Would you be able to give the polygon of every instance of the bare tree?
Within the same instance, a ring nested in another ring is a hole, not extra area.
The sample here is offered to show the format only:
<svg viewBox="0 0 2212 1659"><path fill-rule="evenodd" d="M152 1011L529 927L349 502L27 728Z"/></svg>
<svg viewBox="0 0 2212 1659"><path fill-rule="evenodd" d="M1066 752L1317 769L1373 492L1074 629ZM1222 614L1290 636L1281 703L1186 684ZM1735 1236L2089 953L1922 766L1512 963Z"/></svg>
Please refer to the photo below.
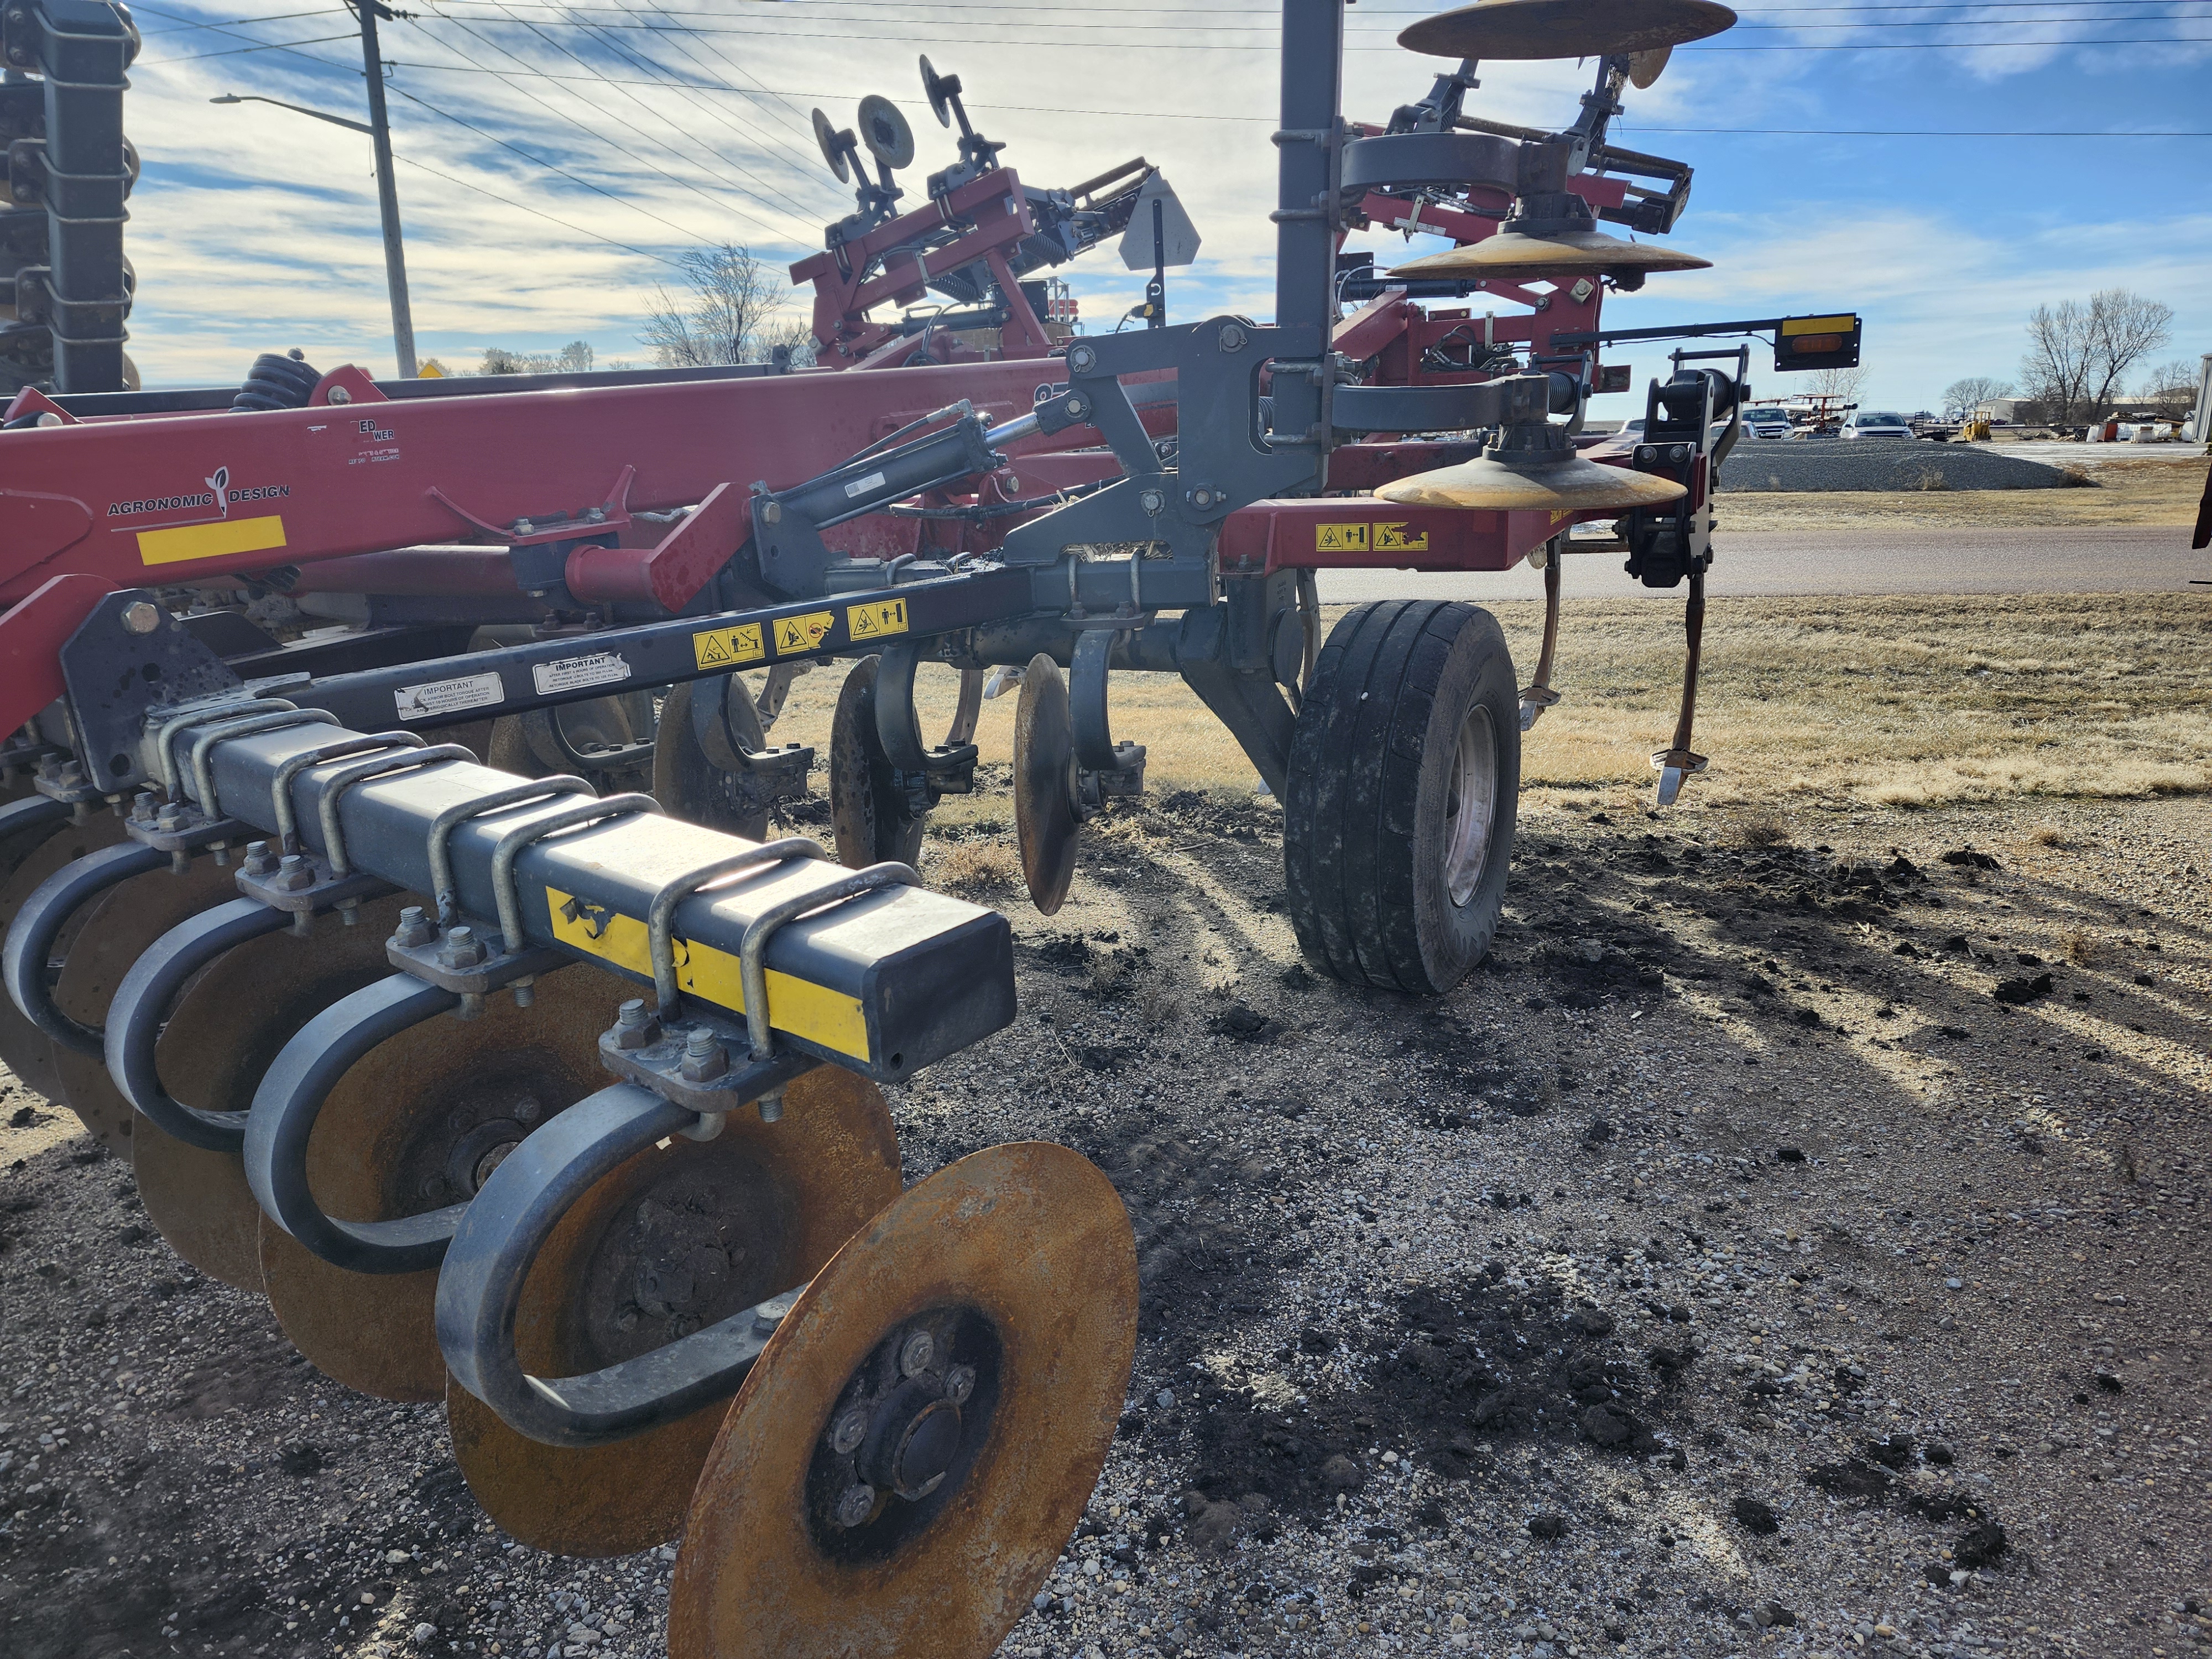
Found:
<svg viewBox="0 0 2212 1659"><path fill-rule="evenodd" d="M2202 365L2177 358L2150 371L2136 394L2143 404L2183 414L2191 411L2198 392Z"/></svg>
<svg viewBox="0 0 2212 1659"><path fill-rule="evenodd" d="M664 367L703 367L765 361L776 345L793 346L797 361L810 361L811 342L806 325L786 311L787 290L771 270L743 246L726 244L716 249L687 251L678 257L683 270L683 292L672 295L665 285L656 287L653 307L639 337L651 349L655 362Z"/></svg>
<svg viewBox="0 0 2212 1659"><path fill-rule="evenodd" d="M2021 379L2029 398L2043 405L2046 417L2056 425L2071 424L2084 402L2095 356L2095 337L2088 307L2069 299L2055 307L2038 306L2028 319L2029 345L2021 365Z"/></svg>
<svg viewBox="0 0 2212 1659"><path fill-rule="evenodd" d="M1830 368L1814 372L1810 376L1809 390L1815 396L1838 398L1845 404L1855 403L1869 373L1867 368L1863 365L1850 368Z"/></svg>
<svg viewBox="0 0 2212 1659"><path fill-rule="evenodd" d="M2124 289L2108 289L2094 295L2091 301L2092 382L2094 386L2094 410L2101 412L2118 396L2125 376L2143 359L2170 338L2174 313L2170 306Z"/></svg>
<svg viewBox="0 0 2212 1659"><path fill-rule="evenodd" d="M2013 383L1987 376L1968 376L1954 382L1942 392L1942 408L1947 416L1962 419L1971 416L1978 406L1994 399L2010 397L2014 391Z"/></svg>
<svg viewBox="0 0 2212 1659"><path fill-rule="evenodd" d="M484 375L567 374L588 372L594 367L595 349L581 339L570 342L556 352L520 352L497 346L486 348L483 360L474 374Z"/></svg>

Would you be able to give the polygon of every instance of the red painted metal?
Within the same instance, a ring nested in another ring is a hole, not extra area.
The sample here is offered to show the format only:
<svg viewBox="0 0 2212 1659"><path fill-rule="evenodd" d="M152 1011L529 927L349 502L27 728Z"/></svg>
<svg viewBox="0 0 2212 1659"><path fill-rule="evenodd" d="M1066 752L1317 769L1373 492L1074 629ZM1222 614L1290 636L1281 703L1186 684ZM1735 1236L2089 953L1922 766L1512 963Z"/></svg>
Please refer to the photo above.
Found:
<svg viewBox="0 0 2212 1659"><path fill-rule="evenodd" d="M1619 517L1618 510L1495 512L1402 506L1367 496L1265 501L1231 514L1223 523L1219 545L1221 566L1225 574L1257 575L1287 568L1402 568L1433 572L1506 570L1576 522Z"/></svg>

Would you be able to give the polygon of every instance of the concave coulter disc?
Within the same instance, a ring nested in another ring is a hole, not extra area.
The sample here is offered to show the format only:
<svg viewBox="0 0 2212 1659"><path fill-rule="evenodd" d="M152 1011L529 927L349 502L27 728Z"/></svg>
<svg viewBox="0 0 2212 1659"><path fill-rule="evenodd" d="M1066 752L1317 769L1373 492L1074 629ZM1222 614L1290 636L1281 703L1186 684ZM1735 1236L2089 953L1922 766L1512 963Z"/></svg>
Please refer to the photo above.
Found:
<svg viewBox="0 0 2212 1659"><path fill-rule="evenodd" d="M1134 1346L1138 1274L1130 1224L1117 1193L1094 1165L1066 1147L1030 1142L988 1148L921 1182L849 1241L803 1294L739 1391L700 1479L671 1594L671 1659L779 1659L790 1655L893 1652L906 1659L980 1659L1025 1612L1091 1494L1122 1407ZM934 1334L921 1368L908 1367L910 1346L923 1330Z"/></svg>
<svg viewBox="0 0 2212 1659"><path fill-rule="evenodd" d="M597 1041L629 991L626 981L578 964L538 978L531 1007L517 1008L510 994L495 994L474 1020L439 1014L382 1042L347 1072L326 1098L308 1143L307 1183L325 1215L351 1222L396 1219L466 1200L527 1132L605 1084ZM387 1401L428 1401L442 1398L447 1376L434 1329L435 1267L409 1273L371 1274L349 1270L319 1258L264 1213L258 1227L263 1283L283 1332L317 1369L346 1386Z"/></svg>
<svg viewBox="0 0 2212 1659"><path fill-rule="evenodd" d="M89 1027L102 1026L118 986L140 956L167 932L205 909L237 896L234 872L202 856L182 876L165 868L149 872L120 884L93 908L67 951L53 998L60 1012ZM117 1087L101 1054L86 1054L58 1043L52 1054L63 1097L90 1133L118 1156L129 1156L136 1113Z"/></svg>
<svg viewBox="0 0 2212 1659"><path fill-rule="evenodd" d="M3 936L33 893L48 878L75 860L120 842L125 837L121 820L105 811L94 813L83 825L65 823L40 840L33 835L15 838L9 853L19 859L0 885L0 938ZM54 1057L55 1042L17 1010L12 998L0 992L0 1060L27 1089L52 1102L63 1099L61 1079ZM54 948L64 960L83 921L74 918L57 939ZM79 913L88 917L91 906Z"/></svg>
<svg viewBox="0 0 2212 1659"><path fill-rule="evenodd" d="M173 1010L155 1048L156 1070L167 1093L182 1103L207 1110L245 1111L270 1063L299 1028L342 997L392 972L383 948L407 895L362 904L356 926L344 927L334 915L319 918L307 938L279 932L238 945L195 979ZM247 1185L240 1153L193 1147L167 1134L141 1116L135 1123L131 1141L138 1188L150 1219L177 1254L198 1270L240 1289L260 1291L259 1208Z"/></svg>
<svg viewBox="0 0 2212 1659"><path fill-rule="evenodd" d="M679 1137L638 1155L599 1184L561 1222L532 1265L516 1319L517 1354L526 1371L548 1377L577 1375L625 1360L805 1282L859 1227L900 1195L896 1136L880 1091L867 1079L825 1066L789 1085L781 1120L763 1125L752 1108L732 1114L717 1139L700 1144ZM554 1447L522 1436L455 1382L447 1384L448 1419L457 1461L487 1515L518 1540L560 1554L600 1557L632 1553L668 1540L681 1528L700 1468L728 1407L721 1400L633 1437L592 1448Z"/></svg>

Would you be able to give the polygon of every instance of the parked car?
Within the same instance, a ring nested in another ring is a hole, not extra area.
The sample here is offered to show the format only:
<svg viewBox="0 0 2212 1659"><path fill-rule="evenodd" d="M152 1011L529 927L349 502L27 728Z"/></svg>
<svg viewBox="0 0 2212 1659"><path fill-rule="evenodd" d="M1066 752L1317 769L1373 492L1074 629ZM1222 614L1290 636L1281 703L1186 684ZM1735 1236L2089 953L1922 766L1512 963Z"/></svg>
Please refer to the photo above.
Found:
<svg viewBox="0 0 2212 1659"><path fill-rule="evenodd" d="M1900 414L1893 412L1856 410L1844 422L1841 436L1848 440L1879 438L1911 440L1914 435L1910 425Z"/></svg>
<svg viewBox="0 0 2212 1659"><path fill-rule="evenodd" d="M1794 428L1786 414L1778 409L1767 407L1744 410L1742 413L1743 426L1749 435L1756 439L1774 440L1789 438Z"/></svg>

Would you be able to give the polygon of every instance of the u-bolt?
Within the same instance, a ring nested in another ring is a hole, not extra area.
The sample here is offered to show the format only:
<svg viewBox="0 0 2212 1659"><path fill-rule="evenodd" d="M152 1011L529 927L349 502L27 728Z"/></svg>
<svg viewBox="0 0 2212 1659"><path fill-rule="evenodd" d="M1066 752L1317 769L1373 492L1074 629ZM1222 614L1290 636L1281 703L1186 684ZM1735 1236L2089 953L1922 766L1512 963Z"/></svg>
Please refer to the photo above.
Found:
<svg viewBox="0 0 2212 1659"><path fill-rule="evenodd" d="M202 1149L235 1152L243 1142L246 1114L191 1107L171 1097L162 1087L155 1061L156 1044L172 1001L200 969L236 945L286 927L292 917L252 897L240 897L204 911L166 933L133 963L114 994L105 1030L105 1054L108 1071L124 1097L160 1129L175 1139Z"/></svg>
<svg viewBox="0 0 2212 1659"><path fill-rule="evenodd" d="M594 1372L555 1379L526 1373L514 1350L515 1320L529 1267L564 1214L597 1183L629 1158L696 1123L696 1113L626 1082L605 1089L552 1117L505 1157L463 1214L438 1278L435 1325L445 1360L454 1378L517 1431L547 1444L585 1447L625 1438L734 1393L799 1292L796 1288L645 1354ZM757 1068L779 1086L816 1062L800 1055Z"/></svg>
<svg viewBox="0 0 2212 1659"><path fill-rule="evenodd" d="M0 950L0 970L14 1004L41 1031L73 1051L96 1057L103 1052L103 1033L100 1028L84 1025L62 1013L52 1001L46 978L52 949L71 915L108 890L133 877L169 866L169 854L131 842L105 848L69 863L41 884L20 911Z"/></svg>
<svg viewBox="0 0 2212 1659"><path fill-rule="evenodd" d="M393 1220L365 1223L337 1220L323 1212L310 1190L307 1169L309 1138L330 1093L353 1065L385 1040L460 1004L460 994L398 973L344 997L302 1027L285 1045L260 1081L246 1121L243 1146L246 1177L262 1209L311 1253L342 1268L366 1273L404 1273L434 1267L443 1259L465 1203Z"/></svg>

